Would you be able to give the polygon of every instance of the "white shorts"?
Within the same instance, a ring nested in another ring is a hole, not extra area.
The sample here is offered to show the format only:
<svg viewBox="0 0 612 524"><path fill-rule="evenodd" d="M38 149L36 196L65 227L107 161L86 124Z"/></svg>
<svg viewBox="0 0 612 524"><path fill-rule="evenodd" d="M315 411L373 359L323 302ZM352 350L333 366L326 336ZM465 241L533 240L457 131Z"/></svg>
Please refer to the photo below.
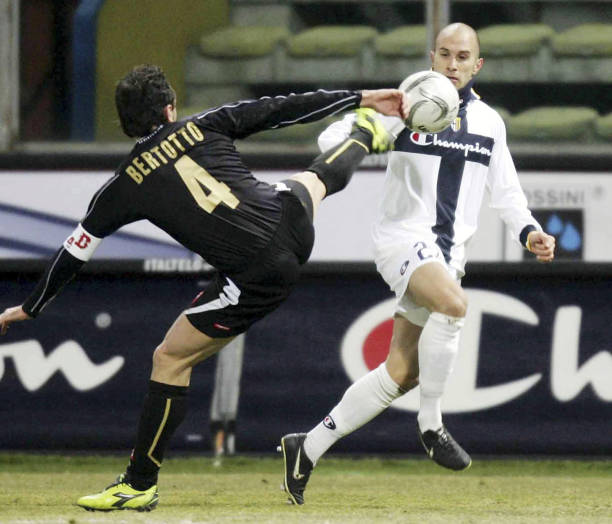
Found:
<svg viewBox="0 0 612 524"><path fill-rule="evenodd" d="M441 263L453 278L459 280L457 271L447 264L439 247L435 242L422 240L422 237L403 237L396 245L376 249L375 261L378 271L390 288L396 295L398 300L395 313L404 317L414 324L423 327L427 321L430 314L429 310L414 303L406 293L411 276L416 269L427 263Z"/></svg>

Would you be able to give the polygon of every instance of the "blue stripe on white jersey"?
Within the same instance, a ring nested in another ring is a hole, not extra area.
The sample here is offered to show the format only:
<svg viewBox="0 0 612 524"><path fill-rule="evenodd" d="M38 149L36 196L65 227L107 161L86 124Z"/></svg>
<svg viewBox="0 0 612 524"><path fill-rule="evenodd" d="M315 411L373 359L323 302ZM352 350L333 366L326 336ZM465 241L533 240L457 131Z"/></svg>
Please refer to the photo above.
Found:
<svg viewBox="0 0 612 524"><path fill-rule="evenodd" d="M451 257L450 252L453 245L455 216L460 188L466 160L488 166L490 161L494 143L493 138L468 132L468 124L465 109L459 112L458 123L438 134L428 134L416 133L406 129L399 135L395 143L395 151L431 155L440 157L440 161L437 179L436 198L436 224L431 228L436 237L436 242L442 251L446 261L449 262Z"/></svg>

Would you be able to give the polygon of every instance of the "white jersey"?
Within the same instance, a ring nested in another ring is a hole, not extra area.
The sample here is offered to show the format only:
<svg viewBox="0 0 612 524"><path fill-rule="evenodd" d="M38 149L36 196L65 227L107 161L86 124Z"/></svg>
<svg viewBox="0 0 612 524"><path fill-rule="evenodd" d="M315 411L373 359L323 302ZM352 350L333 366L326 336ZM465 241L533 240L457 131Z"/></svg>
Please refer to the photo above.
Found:
<svg viewBox="0 0 612 524"><path fill-rule="evenodd" d="M542 229L530 213L506 141L505 125L498 113L478 98L472 91L468 91L458 117L451 127L439 134L421 134L403 128L396 140L394 151L390 153L384 184L384 194L373 231L376 258L383 256L387 250L396 249L403 240L412 241L416 238L427 243L436 243L448 265L462 275L466 259L466 244L475 232L485 189L490 192L490 206L498 210L512 237L519 243L532 228ZM353 113L341 121L331 125L319 137L319 148L326 150L343 140L349 134L354 117ZM386 127L396 129L399 118L381 117Z"/></svg>

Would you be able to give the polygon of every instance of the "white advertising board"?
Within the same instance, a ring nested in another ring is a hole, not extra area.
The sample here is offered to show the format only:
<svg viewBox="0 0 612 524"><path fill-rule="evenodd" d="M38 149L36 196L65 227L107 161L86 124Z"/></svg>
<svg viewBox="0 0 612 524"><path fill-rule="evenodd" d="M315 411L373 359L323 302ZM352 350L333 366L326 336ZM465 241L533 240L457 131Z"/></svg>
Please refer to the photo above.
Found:
<svg viewBox="0 0 612 524"><path fill-rule="evenodd" d="M5 172L0 172L0 258L38 257L54 251L60 245L83 215L94 192L113 174L109 171L33 172ZM545 211L548 224L542 224L545 229L549 226L569 239L572 226L580 230L580 254L585 261L612 262L612 243L608 242L608 224L612 223L612 173L547 173L525 172L519 175L533 212ZM377 212L382 190L383 170L364 170L357 172L346 189L324 201L315 218L316 240L311 261L372 261L370 229ZM97 258L187 257L192 256L156 227L146 222L137 222L126 227L105 241L96 254ZM523 257L521 247L509 238L497 213L489 208L485 199L479 221L480 226L469 247L469 260L474 262L495 261L518 261ZM292 175L287 171L261 171L255 173L258 178L273 183ZM573 224L568 212L582 223Z"/></svg>

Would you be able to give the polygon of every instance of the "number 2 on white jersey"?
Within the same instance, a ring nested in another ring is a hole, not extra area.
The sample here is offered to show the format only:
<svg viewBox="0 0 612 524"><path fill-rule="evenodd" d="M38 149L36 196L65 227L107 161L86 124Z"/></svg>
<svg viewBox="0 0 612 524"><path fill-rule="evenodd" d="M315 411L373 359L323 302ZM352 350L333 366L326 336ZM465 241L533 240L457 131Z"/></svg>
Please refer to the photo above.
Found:
<svg viewBox="0 0 612 524"><path fill-rule="evenodd" d="M174 164L177 171L198 205L208 213L212 213L219 203L223 203L232 209L236 208L240 202L226 184L217 180L205 169L188 156L184 155ZM208 194L204 191L204 187L208 190Z"/></svg>

